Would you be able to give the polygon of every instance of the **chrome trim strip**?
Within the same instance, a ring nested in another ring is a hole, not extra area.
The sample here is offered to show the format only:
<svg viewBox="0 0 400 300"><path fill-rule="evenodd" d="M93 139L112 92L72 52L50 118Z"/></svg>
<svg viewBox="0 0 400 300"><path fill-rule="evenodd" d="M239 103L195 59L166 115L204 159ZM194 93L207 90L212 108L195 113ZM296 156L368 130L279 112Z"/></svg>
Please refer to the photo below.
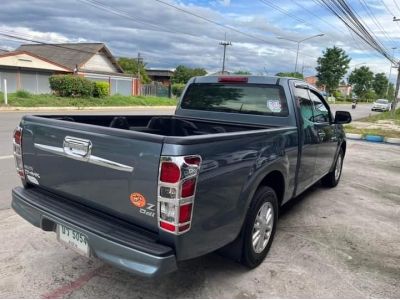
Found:
<svg viewBox="0 0 400 300"><path fill-rule="evenodd" d="M99 157L92 155L91 155L87 157L83 157L72 155L67 154L69 153L65 153L63 148L46 145L37 143L34 143L34 147L43 151L49 152L54 154L81 161L86 162L97 165L113 169L126 172L132 172L134 168L130 166L122 164Z"/></svg>

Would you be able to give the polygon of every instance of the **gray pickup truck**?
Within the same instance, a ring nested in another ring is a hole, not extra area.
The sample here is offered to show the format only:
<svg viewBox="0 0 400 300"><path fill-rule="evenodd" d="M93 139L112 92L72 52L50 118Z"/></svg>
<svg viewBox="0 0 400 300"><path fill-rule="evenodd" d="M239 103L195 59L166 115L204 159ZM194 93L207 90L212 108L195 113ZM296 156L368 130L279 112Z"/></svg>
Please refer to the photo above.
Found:
<svg viewBox="0 0 400 300"><path fill-rule="evenodd" d="M335 117L318 90L297 79L259 76L208 76L192 78L188 83L173 116L120 115L116 116L84 115L24 116L14 135L13 144L17 170L24 187L15 187L12 192L12 207L22 217L43 230L56 232L58 240L86 256L93 256L127 271L144 276L155 276L177 270L177 262L190 259L223 248L223 252L252 268L260 264L265 258L273 240L280 207L318 181L330 187L336 186L340 178L346 147L345 135L341 124L351 122L349 112L336 112Z"/></svg>

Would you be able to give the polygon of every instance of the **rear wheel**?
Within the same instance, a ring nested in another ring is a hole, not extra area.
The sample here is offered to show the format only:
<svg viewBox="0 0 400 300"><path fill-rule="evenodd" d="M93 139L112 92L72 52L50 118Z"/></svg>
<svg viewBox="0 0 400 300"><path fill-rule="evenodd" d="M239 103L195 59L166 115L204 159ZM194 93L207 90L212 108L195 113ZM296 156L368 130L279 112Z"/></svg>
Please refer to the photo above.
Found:
<svg viewBox="0 0 400 300"><path fill-rule="evenodd" d="M278 216L278 200L275 191L269 187L260 187L254 195L246 220L244 230L242 263L249 268L254 268L262 262L266 256L272 243L276 229L276 227Z"/></svg>
<svg viewBox="0 0 400 300"><path fill-rule="evenodd" d="M343 162L344 154L342 149L340 149L335 165L334 169L324 177L322 179L322 184L327 187L336 187L339 182L341 177L342 171Z"/></svg>

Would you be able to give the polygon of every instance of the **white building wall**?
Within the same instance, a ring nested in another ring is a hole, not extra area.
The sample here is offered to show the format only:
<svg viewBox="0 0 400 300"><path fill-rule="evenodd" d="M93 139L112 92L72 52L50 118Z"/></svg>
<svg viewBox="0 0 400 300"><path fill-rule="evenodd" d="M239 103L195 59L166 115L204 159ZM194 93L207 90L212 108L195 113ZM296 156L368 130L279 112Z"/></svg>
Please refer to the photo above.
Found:
<svg viewBox="0 0 400 300"><path fill-rule="evenodd" d="M111 72L118 72L117 68L114 66L104 53L100 53L96 54L88 61L83 65L80 67L83 69L92 71Z"/></svg>

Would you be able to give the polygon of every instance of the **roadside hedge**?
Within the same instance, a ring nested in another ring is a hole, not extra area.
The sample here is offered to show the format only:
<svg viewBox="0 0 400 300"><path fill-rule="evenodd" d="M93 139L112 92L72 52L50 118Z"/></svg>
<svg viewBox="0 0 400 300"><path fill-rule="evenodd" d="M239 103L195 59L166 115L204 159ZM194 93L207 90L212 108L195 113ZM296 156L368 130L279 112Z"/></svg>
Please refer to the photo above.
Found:
<svg viewBox="0 0 400 300"><path fill-rule="evenodd" d="M57 95L64 97L87 97L92 96L93 92L93 82L85 78L77 76L69 75L54 75L49 78L50 87L55 93Z"/></svg>
<svg viewBox="0 0 400 300"><path fill-rule="evenodd" d="M93 82L93 96L96 97L102 98L108 96L109 94L109 87L110 87L108 82L102 82L100 81L96 82L97 81Z"/></svg>
<svg viewBox="0 0 400 300"><path fill-rule="evenodd" d="M179 83L175 83L173 84L172 85L172 94L176 96L176 97L180 97L185 87L185 84Z"/></svg>

